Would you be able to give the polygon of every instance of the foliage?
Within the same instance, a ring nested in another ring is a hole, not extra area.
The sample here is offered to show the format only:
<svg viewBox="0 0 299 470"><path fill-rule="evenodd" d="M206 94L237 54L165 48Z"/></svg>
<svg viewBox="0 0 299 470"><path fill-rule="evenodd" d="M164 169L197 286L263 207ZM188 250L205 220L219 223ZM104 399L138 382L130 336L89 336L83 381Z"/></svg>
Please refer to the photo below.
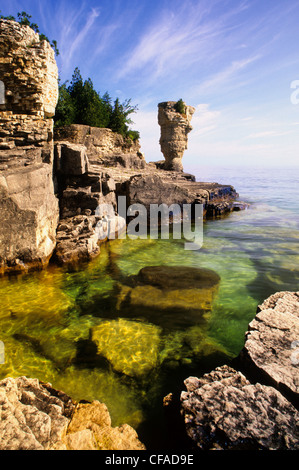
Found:
<svg viewBox="0 0 299 470"><path fill-rule="evenodd" d="M24 11L17 13L18 20L13 16L12 15L6 16L0 15L0 19L11 20L16 21L22 25L28 26L34 30L35 32L39 34L39 37L40 41L46 40L51 46L54 50L57 57L59 55L59 51L57 45L57 41L53 39L51 43L48 37L41 33L40 33L38 25L35 23L31 23L30 19L33 17Z"/></svg>
<svg viewBox="0 0 299 470"><path fill-rule="evenodd" d="M72 124L82 124L94 127L109 128L113 131L119 133L124 137L128 137L134 140L139 139L139 132L128 129L132 122L129 116L137 110L137 106L132 106L130 99L121 103L117 97L112 105L112 99L107 91L102 97L94 88L93 81L89 78L84 81L78 68L75 68L71 82L66 82L59 86L59 98L55 116L55 127Z"/></svg>
<svg viewBox="0 0 299 470"><path fill-rule="evenodd" d="M185 114L186 110L186 106L183 100L181 99L176 102L175 106L174 106L176 111L181 114Z"/></svg>

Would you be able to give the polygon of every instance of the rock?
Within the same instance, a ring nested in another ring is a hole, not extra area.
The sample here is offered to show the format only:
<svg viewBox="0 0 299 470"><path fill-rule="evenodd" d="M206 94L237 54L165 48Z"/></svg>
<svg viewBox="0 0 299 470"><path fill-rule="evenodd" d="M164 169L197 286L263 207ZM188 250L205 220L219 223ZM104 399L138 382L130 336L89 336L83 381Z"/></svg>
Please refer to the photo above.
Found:
<svg viewBox="0 0 299 470"><path fill-rule="evenodd" d="M64 141L74 144L82 145L86 147L90 161L100 164L105 167L118 166L128 168L144 168L146 163L144 158L140 152L140 146L139 141L133 142L130 138L125 139L119 134L113 132L109 129L92 127L74 124L72 125L63 127L55 130L55 141L59 142Z"/></svg>
<svg viewBox="0 0 299 470"><path fill-rule="evenodd" d="M91 404L78 404L68 428L68 433L65 440L67 445L68 450L112 450L116 451L127 450L145 450L144 446L139 440L136 431L126 424L115 428L111 427L111 419L106 405L94 400Z"/></svg>
<svg viewBox="0 0 299 470"><path fill-rule="evenodd" d="M117 320L105 321L91 329L91 340L96 344L98 354L106 358L111 364L115 370L129 376L141 378L157 367L160 343L160 328L150 324L126 320L121 318Z"/></svg>
<svg viewBox="0 0 299 470"><path fill-rule="evenodd" d="M299 403L299 376L298 372L299 362L298 342L299 336L299 292L294 293L290 292L279 292L266 299L258 308L258 312L255 318L249 325L245 340L245 344L240 356L240 360L252 375L275 387L282 393L286 395L297 407Z"/></svg>
<svg viewBox="0 0 299 470"><path fill-rule="evenodd" d="M6 95L5 109L11 111L15 114L32 115L38 115L43 118L53 117L58 98L58 70L53 49L47 41L40 41L39 34L34 32L30 27L21 25L17 22L8 20L0 20L0 77L4 84Z"/></svg>
<svg viewBox="0 0 299 470"><path fill-rule="evenodd" d="M195 449L206 450L220 449L231 450L298 450L299 435L297 430L299 413L278 391L271 387L259 384L252 385L242 374L224 365L209 374L204 375L201 379L191 378L185 381L187 392L181 392L181 408L187 434Z"/></svg>
<svg viewBox="0 0 299 470"><path fill-rule="evenodd" d="M220 278L217 273L209 269L175 266L151 266L143 268L139 271L138 275L132 276L127 280L127 284L119 285L117 308L123 315L134 317L145 317L151 322L170 328L179 328L202 322L205 317L211 310L214 297L218 289Z"/></svg>
<svg viewBox="0 0 299 470"><path fill-rule="evenodd" d="M29 379L25 377L21 377L17 379L8 378L0 381L0 405L1 409L0 434L0 450L49 450L57 441L61 440L67 428L69 420L68 417L72 412L74 406L70 398L61 393L53 393L53 391L48 385L44 385L35 379Z"/></svg>
<svg viewBox="0 0 299 470"><path fill-rule="evenodd" d="M5 92L5 99L0 108L1 143L0 158L0 197L2 220L0 232L0 272L25 271L46 266L55 248L56 229L59 215L59 209L53 182L53 120L48 118L53 117L58 97L58 71L53 51L48 41L39 41L39 35L30 28L14 21L0 20L0 74Z"/></svg>
<svg viewBox="0 0 299 470"><path fill-rule="evenodd" d="M55 143L56 163L56 171L58 171L65 175L83 175L88 172L88 164L89 164L85 146L76 144L71 144L67 142Z"/></svg>
<svg viewBox="0 0 299 470"><path fill-rule="evenodd" d="M16 379L6 378L0 382L0 450L145 450L144 446L139 440L136 431L126 424L115 428L111 427L111 418L106 405L97 401L82 404L74 402L71 398L62 392L53 389L51 385L42 383L37 380L24 377L20 377Z"/></svg>
<svg viewBox="0 0 299 470"><path fill-rule="evenodd" d="M176 103L168 100L167 102L159 103L158 108L158 122L161 128L160 146L165 159L165 163L164 167L166 170L183 171L183 167L181 162L184 152L187 147L187 135L192 129L190 122L195 111L195 108L185 105L185 112L183 113L178 112L175 107Z"/></svg>
<svg viewBox="0 0 299 470"><path fill-rule="evenodd" d="M95 257L100 253L99 238L96 229L97 221L94 216L89 216L84 215L63 219L58 226L57 237L57 242L54 257L55 260L59 265L66 264L70 266L89 261ZM78 217L80 217L81 222L78 223Z"/></svg>

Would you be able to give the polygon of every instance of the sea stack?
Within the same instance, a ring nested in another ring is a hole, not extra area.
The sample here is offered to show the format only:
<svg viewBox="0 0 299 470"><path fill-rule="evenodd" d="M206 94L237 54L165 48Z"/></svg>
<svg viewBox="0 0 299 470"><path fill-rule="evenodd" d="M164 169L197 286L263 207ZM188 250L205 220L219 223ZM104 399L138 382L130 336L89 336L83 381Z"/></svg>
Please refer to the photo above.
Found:
<svg viewBox="0 0 299 470"><path fill-rule="evenodd" d="M192 117L195 111L195 108L191 106L187 106L181 99L178 102L172 101L163 102L158 104L158 122L161 128L160 147L165 159L164 168L165 170L169 170L182 172L183 170L182 160L184 152L187 148L188 136L192 129L191 122Z"/></svg>

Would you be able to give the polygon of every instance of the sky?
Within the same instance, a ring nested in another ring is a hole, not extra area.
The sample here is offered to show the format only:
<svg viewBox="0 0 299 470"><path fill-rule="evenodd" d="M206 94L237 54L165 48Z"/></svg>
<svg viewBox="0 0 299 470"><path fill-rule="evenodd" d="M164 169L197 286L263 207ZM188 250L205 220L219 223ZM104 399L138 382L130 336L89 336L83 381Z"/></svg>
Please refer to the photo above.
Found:
<svg viewBox="0 0 299 470"><path fill-rule="evenodd" d="M184 171L191 171L203 165L229 167L299 167L299 0L46 0L0 0L0 9L3 15L15 15L25 10L46 36L57 41L60 54L57 59L61 82L70 80L75 67L79 68L84 79L91 78L96 90L103 94L107 91L114 100L118 96L122 102L130 98L139 111L131 117L135 123L132 127L140 132L141 149L147 161L163 160L159 145L160 129L157 119L158 102L183 99L185 103L196 108L191 124L193 128L188 137L188 148L183 156Z"/></svg>

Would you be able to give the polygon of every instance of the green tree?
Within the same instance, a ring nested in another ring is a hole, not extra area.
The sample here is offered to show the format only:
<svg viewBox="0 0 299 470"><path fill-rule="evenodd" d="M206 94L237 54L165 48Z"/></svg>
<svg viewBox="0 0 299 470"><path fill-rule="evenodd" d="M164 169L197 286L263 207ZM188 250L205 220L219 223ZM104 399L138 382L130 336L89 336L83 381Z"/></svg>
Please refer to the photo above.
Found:
<svg viewBox="0 0 299 470"><path fill-rule="evenodd" d="M55 122L56 127L72 124L82 124L96 127L109 128L125 137L135 140L139 138L139 133L128 128L132 123L129 116L137 110L137 106L132 106L131 100L127 100L121 103L118 97L112 105L112 99L107 91L102 97L94 88L92 80L89 78L84 81L78 67L74 70L70 84L65 83L59 87L59 101L56 109Z"/></svg>
<svg viewBox="0 0 299 470"><path fill-rule="evenodd" d="M70 95L67 88L67 84L65 83L59 86L59 98L55 114L55 123L56 127L73 124L75 120L75 109Z"/></svg>

